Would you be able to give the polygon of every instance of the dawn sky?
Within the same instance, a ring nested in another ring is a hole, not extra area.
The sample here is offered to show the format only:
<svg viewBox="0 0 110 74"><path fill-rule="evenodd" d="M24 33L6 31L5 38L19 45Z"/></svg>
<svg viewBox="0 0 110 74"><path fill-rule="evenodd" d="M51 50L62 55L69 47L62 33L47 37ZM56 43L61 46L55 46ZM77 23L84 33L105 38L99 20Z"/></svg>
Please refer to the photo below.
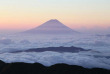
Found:
<svg viewBox="0 0 110 74"><path fill-rule="evenodd" d="M40 25L45 22L51 19L57 19L62 22L66 25L72 28L89 27L87 28L100 26L102 27L106 27L110 26L110 0L0 0L0 29L6 30L13 29L29 29L37 26Z"/></svg>

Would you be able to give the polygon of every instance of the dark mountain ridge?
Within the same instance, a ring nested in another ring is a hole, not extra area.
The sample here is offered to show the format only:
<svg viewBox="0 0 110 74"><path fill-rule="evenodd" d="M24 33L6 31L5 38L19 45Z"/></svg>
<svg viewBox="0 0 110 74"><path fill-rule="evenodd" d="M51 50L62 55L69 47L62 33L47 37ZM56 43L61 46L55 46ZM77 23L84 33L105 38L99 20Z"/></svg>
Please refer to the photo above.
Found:
<svg viewBox="0 0 110 74"><path fill-rule="evenodd" d="M80 66L74 65L60 64L56 64L49 67L43 66L42 64L36 63L32 64L26 63L19 63L21 62L15 63L5 63L1 61L0 62L0 74L110 74L110 70L108 70L100 68L91 68L93 69L84 68Z"/></svg>
<svg viewBox="0 0 110 74"><path fill-rule="evenodd" d="M21 51L23 50L17 51L10 52L12 53L25 52L43 52L48 51L61 52L72 52L73 53L83 51L91 51L89 48L88 50L78 47L73 47L75 46L70 47L66 47L60 46L62 47L54 47L40 48L34 48L26 50Z"/></svg>

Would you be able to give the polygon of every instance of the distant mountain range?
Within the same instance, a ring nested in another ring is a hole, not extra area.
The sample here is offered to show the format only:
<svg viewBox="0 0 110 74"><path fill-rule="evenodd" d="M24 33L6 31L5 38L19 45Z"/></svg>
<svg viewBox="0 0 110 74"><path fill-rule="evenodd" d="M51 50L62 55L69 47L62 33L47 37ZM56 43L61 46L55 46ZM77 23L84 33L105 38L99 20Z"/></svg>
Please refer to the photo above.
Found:
<svg viewBox="0 0 110 74"><path fill-rule="evenodd" d="M18 51L14 51L9 53L14 53L27 52L43 52L47 51L60 52L69 52L76 53L82 51L91 51L91 49L88 49L88 50L78 47L73 47L75 46L70 47L66 47L60 46L62 47L54 47L40 48L34 48L26 50L21 51L23 50Z"/></svg>
<svg viewBox="0 0 110 74"><path fill-rule="evenodd" d="M75 31L72 29L66 26L59 21L55 19L51 19L53 20L50 20L39 26L30 30L28 30L22 33L31 34L74 34L79 32Z"/></svg>

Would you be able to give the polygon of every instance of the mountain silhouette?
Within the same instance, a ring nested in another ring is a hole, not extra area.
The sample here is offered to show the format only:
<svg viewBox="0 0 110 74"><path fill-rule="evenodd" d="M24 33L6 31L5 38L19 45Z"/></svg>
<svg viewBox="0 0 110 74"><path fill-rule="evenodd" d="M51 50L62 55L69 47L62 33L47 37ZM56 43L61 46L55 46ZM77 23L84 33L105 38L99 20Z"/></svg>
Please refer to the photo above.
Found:
<svg viewBox="0 0 110 74"><path fill-rule="evenodd" d="M33 29L29 30L28 30L22 33L35 34L70 34L79 33L66 26L62 23L59 21L55 19L51 19L53 20L50 20L39 26Z"/></svg>
<svg viewBox="0 0 110 74"><path fill-rule="evenodd" d="M47 67L49 66L45 66L39 63L32 63L34 64L28 63L19 62L13 63L6 63L2 61L0 61L0 74L110 74L110 70L105 69L101 68L95 68L89 69L91 68L85 68L81 66L74 65L70 65L62 63L57 64Z"/></svg>

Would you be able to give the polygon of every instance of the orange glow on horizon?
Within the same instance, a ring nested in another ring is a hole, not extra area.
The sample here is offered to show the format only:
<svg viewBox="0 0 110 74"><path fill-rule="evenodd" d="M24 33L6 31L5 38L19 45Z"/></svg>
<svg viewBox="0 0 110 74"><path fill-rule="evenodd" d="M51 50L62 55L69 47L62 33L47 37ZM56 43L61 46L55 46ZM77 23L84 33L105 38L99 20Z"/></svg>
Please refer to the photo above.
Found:
<svg viewBox="0 0 110 74"><path fill-rule="evenodd" d="M1 0L0 3L0 11L1 9L0 16L0 29L29 29L35 27L36 27L51 19L57 19L67 26L71 28L78 28L85 27L90 28L98 26L103 27L109 27L110 25L110 0L103 0L99 1L95 0L63 0L65 1L59 0L25 0L11 0L13 1L7 0Z"/></svg>

